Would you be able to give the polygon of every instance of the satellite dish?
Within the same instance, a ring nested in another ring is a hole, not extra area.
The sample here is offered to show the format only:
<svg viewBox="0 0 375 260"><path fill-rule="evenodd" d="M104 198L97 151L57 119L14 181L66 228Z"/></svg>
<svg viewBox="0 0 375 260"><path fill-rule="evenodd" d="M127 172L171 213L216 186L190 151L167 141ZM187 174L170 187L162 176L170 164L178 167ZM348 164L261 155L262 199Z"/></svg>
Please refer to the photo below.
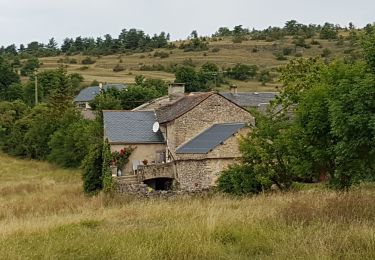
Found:
<svg viewBox="0 0 375 260"><path fill-rule="evenodd" d="M159 131L160 126L158 122L155 122L153 125L153 132L155 133Z"/></svg>

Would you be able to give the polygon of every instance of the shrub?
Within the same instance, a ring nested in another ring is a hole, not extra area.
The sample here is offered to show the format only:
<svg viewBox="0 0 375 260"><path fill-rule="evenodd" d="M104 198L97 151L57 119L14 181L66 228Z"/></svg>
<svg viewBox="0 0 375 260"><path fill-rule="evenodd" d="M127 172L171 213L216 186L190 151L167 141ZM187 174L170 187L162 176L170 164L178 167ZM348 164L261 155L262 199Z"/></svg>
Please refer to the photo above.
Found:
<svg viewBox="0 0 375 260"><path fill-rule="evenodd" d="M320 42L314 39L312 39L310 43L312 45L320 45Z"/></svg>
<svg viewBox="0 0 375 260"><path fill-rule="evenodd" d="M77 64L78 63L76 59L70 59L69 62L69 64Z"/></svg>
<svg viewBox="0 0 375 260"><path fill-rule="evenodd" d="M243 165L231 165L227 170L223 171L221 175L218 180L218 189L223 192L239 195L250 193L256 194L261 192L263 189L271 187L269 185L263 186L261 182L250 167Z"/></svg>
<svg viewBox="0 0 375 260"><path fill-rule="evenodd" d="M119 64L118 64L113 68L113 72L117 72L124 71L125 70L124 66L123 66Z"/></svg>
<svg viewBox="0 0 375 260"><path fill-rule="evenodd" d="M83 64L87 65L94 64L96 61L92 59L92 58L88 56L89 57L84 58L81 62Z"/></svg>
<svg viewBox="0 0 375 260"><path fill-rule="evenodd" d="M220 48L216 47L215 46L212 50L213 53L216 53L220 51Z"/></svg>
<svg viewBox="0 0 375 260"><path fill-rule="evenodd" d="M256 53L260 50L256 47L253 47L251 51L253 52L251 53Z"/></svg>
<svg viewBox="0 0 375 260"><path fill-rule="evenodd" d="M103 159L102 154L103 146L101 143L92 146L89 151L82 164L83 172L82 176L84 192L88 194L95 194L103 188L102 179L102 165Z"/></svg>
<svg viewBox="0 0 375 260"><path fill-rule="evenodd" d="M327 48L323 49L323 51L321 55L321 56L326 58L330 56L331 52L331 50Z"/></svg>
<svg viewBox="0 0 375 260"><path fill-rule="evenodd" d="M276 59L280 61L287 60L287 59L283 54L282 52L275 52L274 55Z"/></svg>
<svg viewBox="0 0 375 260"><path fill-rule="evenodd" d="M193 61L192 58L186 58L188 59L184 59L182 63L184 66L188 66L195 67L196 66Z"/></svg>
<svg viewBox="0 0 375 260"><path fill-rule="evenodd" d="M282 51L283 55L287 55L285 56L292 54L293 50L292 48L288 47L284 47Z"/></svg>
<svg viewBox="0 0 375 260"><path fill-rule="evenodd" d="M170 57L169 56L169 53L165 52L155 52L154 55L154 57L160 57L161 59L166 58Z"/></svg>
<svg viewBox="0 0 375 260"><path fill-rule="evenodd" d="M271 76L269 71L267 70L262 70L261 72L260 70L259 76L259 80L262 84L263 86L267 84L266 83L270 82L271 80Z"/></svg>
<svg viewBox="0 0 375 260"><path fill-rule="evenodd" d="M78 69L82 71L85 70L89 69L89 67L87 66L82 66Z"/></svg>
<svg viewBox="0 0 375 260"><path fill-rule="evenodd" d="M255 65L237 64L236 66L230 69L229 69L228 73L229 77L230 77L237 80L246 80L255 77L258 67Z"/></svg>

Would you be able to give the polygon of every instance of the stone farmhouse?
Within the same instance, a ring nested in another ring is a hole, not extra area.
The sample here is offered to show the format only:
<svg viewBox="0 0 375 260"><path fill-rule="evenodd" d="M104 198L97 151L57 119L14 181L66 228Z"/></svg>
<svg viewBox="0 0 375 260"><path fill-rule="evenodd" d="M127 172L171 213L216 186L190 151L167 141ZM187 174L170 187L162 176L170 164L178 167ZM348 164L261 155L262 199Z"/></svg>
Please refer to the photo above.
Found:
<svg viewBox="0 0 375 260"><path fill-rule="evenodd" d="M103 111L104 129L105 138L108 139L112 152L131 147L135 148L129 158L129 163L122 169L112 168L113 177L123 186L139 185L146 185L157 190L167 190L172 188L191 191L208 189L214 186L220 173L240 157L238 138L248 132L254 124L254 118L247 110L235 103L224 95L216 92L183 94L183 86L172 86L169 90L170 101L163 100L162 104L149 104L131 111Z"/></svg>
<svg viewBox="0 0 375 260"><path fill-rule="evenodd" d="M126 86L122 84L108 84L102 85L104 84L100 83L99 86L93 86L87 87L81 90L79 94L75 97L73 101L74 103L78 108L91 110L89 103L93 101L98 94L102 91L105 90L105 91L111 88L114 88L118 90L122 90L122 89L126 88Z"/></svg>

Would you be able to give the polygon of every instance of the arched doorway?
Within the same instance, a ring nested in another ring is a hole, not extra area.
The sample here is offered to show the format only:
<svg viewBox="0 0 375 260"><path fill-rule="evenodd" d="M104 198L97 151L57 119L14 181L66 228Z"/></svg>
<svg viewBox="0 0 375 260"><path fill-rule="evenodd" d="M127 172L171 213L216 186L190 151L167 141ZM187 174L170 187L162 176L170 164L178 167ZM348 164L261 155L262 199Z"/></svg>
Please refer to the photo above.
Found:
<svg viewBox="0 0 375 260"><path fill-rule="evenodd" d="M145 180L144 183L150 187L155 190L171 190L172 188L173 179L171 178L155 178L153 179Z"/></svg>

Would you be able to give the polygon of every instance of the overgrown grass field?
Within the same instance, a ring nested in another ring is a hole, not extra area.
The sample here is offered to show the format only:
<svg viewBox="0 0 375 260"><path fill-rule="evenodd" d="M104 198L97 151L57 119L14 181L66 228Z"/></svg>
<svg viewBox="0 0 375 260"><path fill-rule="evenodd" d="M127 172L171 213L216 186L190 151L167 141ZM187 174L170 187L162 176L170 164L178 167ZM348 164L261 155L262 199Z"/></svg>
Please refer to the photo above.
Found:
<svg viewBox="0 0 375 260"><path fill-rule="evenodd" d="M347 193L337 193L318 186L313 188L282 194L277 193L260 195L255 197L237 198L217 194L200 197L185 197L166 200L139 200L128 197L111 198L101 195L94 197L86 197L82 192L79 170L63 170L46 163L16 159L0 153L0 259L297 259L375 259L375 188L370 185L359 187Z"/></svg>

